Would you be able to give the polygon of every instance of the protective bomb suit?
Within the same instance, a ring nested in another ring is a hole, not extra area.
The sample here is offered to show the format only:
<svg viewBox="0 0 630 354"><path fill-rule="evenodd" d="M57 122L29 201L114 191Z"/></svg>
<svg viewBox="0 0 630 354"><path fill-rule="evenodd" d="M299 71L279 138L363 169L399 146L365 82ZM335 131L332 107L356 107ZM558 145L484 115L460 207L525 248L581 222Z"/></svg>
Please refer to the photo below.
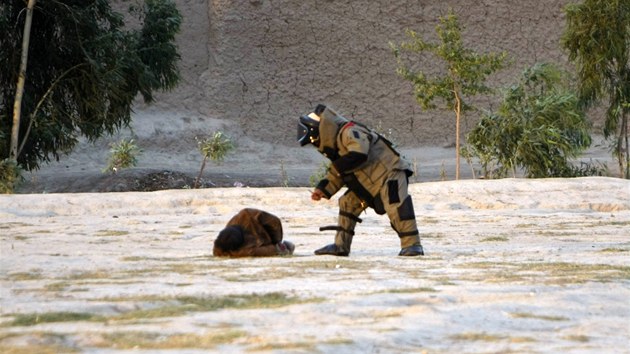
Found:
<svg viewBox="0 0 630 354"><path fill-rule="evenodd" d="M277 216L264 211L252 208L245 208L230 219L225 227L214 241L213 256L234 257L262 257L284 255L289 255L293 253L295 247L291 242L283 241L283 231L281 221Z"/></svg>
<svg viewBox="0 0 630 354"><path fill-rule="evenodd" d="M332 162L325 178L320 181L312 195L312 200L328 199L345 186L349 189L339 200L338 226L320 228L320 230L336 230L335 242L315 251L317 255L326 254L341 256L349 255L356 222L361 222L359 215L368 207L373 208L378 215L387 214L393 228L399 236L401 245L400 256L416 256L424 254L421 244L411 197L408 193L408 177L412 175L409 163L396 151L388 140L362 124L347 119L339 115L332 109L323 105L318 105L313 112L298 119L298 140L301 146L312 144L326 157Z"/></svg>

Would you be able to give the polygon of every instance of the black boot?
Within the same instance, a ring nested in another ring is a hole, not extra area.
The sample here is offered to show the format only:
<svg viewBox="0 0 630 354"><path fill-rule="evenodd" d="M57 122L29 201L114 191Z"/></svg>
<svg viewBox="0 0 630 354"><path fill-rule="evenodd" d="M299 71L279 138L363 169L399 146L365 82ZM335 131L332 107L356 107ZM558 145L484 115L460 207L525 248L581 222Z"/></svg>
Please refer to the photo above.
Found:
<svg viewBox="0 0 630 354"><path fill-rule="evenodd" d="M315 250L315 255L325 255L344 256L348 256L350 252L341 249L335 244L334 243L325 246L319 249Z"/></svg>
<svg viewBox="0 0 630 354"><path fill-rule="evenodd" d="M425 254L421 245L414 245L412 246L406 247L402 249L401 250L398 255L401 256L420 256Z"/></svg>

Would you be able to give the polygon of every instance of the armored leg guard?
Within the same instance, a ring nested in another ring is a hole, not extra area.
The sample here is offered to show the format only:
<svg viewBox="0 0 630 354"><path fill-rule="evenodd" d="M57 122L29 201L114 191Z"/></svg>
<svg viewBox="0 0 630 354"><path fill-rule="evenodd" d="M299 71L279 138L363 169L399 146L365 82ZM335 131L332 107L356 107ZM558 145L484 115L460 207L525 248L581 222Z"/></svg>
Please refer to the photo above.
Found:
<svg viewBox="0 0 630 354"><path fill-rule="evenodd" d="M390 220L392 228L396 231L399 237L401 246L400 256L415 256L424 254L421 244L414 211L412 199L408 192L408 186L407 177L403 171L398 171L390 176L390 178L382 190L380 195L383 201L384 207Z"/></svg>
<svg viewBox="0 0 630 354"><path fill-rule="evenodd" d="M332 230L337 230L334 244L330 244L315 251L315 255L326 255L347 256L349 255L356 223L362 221L358 216L365 208L361 203L361 201L353 192L347 193L339 199L339 204L340 208L338 220L338 226L333 226L321 227L319 231Z"/></svg>

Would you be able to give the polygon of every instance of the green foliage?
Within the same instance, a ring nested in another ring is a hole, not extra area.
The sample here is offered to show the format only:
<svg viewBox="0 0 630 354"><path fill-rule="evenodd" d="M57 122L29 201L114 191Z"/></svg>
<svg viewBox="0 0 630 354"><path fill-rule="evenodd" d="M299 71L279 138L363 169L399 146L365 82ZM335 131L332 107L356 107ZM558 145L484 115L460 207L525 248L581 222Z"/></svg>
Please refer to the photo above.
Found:
<svg viewBox="0 0 630 354"><path fill-rule="evenodd" d="M133 139L127 140L123 139L117 143L113 144L110 151L110 156L108 160L108 165L103 172L110 172L115 173L124 168L132 167L137 165L137 158L141 152L140 148L135 143Z"/></svg>
<svg viewBox="0 0 630 354"><path fill-rule="evenodd" d="M173 0L147 0L131 12L139 18L140 26L131 30L125 28L122 14L113 11L108 0L80 0L38 1L33 14L26 83L22 105L19 140L18 164L26 170L38 169L41 162L47 162L71 151L81 135L92 141L106 134L111 134L130 124L132 105L136 96L141 93L147 103L152 102L154 90L167 90L175 87L180 77L176 66L179 56L174 42L182 20ZM0 68L0 130L0 159L8 157L15 93L21 54L22 32L25 2L21 0L8 0L0 2Z"/></svg>
<svg viewBox="0 0 630 354"><path fill-rule="evenodd" d="M203 158L201 167L193 188L197 188L199 184L203 171L205 168L207 160L210 159L220 164L224 159L228 152L232 150L234 146L230 138L220 131L216 131L211 137L198 141L198 146Z"/></svg>
<svg viewBox="0 0 630 354"><path fill-rule="evenodd" d="M576 64L579 97L582 103L588 106L602 100L609 103L603 132L606 138L616 136L614 155L618 158L620 170L630 179L628 129L628 115L630 111L630 0L585 0L578 4L570 4L565 8L567 23L562 39L563 45L569 52L569 59Z"/></svg>
<svg viewBox="0 0 630 354"><path fill-rule="evenodd" d="M486 94L492 91L485 83L486 78L494 72L503 68L507 57L506 52L500 53L479 54L470 49L465 48L461 36L461 30L458 19L451 9L447 16L438 18L440 22L436 29L440 43L430 43L425 40L414 31L406 30L409 41L403 42L398 46L394 44L390 44L398 63L397 74L414 85L414 96L422 108L426 110L441 107L449 111L455 111L456 121L457 179L459 176L459 147L460 117L462 112L468 111L475 108L469 103L469 98L479 94ZM432 76L428 72L436 67L428 67L417 71L405 63L405 52L415 54L419 62L425 51L446 64L446 72Z"/></svg>
<svg viewBox="0 0 630 354"><path fill-rule="evenodd" d="M505 177L510 172L514 174L517 168L522 168L528 177L547 177L574 176L579 174L579 169L572 166L569 161L590 146L589 125L575 93L567 88L561 71L552 64L538 64L524 71L521 81L507 90L498 112L485 115L475 128L468 135L468 145L465 149L465 155L479 159L483 167L485 175L490 178Z"/></svg>
<svg viewBox="0 0 630 354"><path fill-rule="evenodd" d="M223 161L228 152L234 148L234 146L229 137L220 131L216 131L211 137L198 142L200 152L201 152L205 159L210 159L219 163Z"/></svg>
<svg viewBox="0 0 630 354"><path fill-rule="evenodd" d="M473 95L492 92L485 84L486 77L503 67L507 53L492 53L481 55L469 49L464 47L461 36L461 29L456 15L450 10L447 16L439 18L440 24L435 28L441 42L439 44L427 42L414 31L407 30L408 42L402 42L399 47L391 45L398 62L397 73L403 78L413 83L415 97L423 109L434 109L439 107L435 101L439 99L442 100L444 108L450 111L456 109L457 100L461 100L461 110L465 111L474 108L464 99ZM404 63L402 53L406 51L417 54L428 52L446 63L446 73L432 77L424 71L415 71Z"/></svg>
<svg viewBox="0 0 630 354"><path fill-rule="evenodd" d="M0 161L0 194L9 194L13 193L18 183L22 180L21 173L21 169L15 163L15 162L8 159L3 159L5 160Z"/></svg>

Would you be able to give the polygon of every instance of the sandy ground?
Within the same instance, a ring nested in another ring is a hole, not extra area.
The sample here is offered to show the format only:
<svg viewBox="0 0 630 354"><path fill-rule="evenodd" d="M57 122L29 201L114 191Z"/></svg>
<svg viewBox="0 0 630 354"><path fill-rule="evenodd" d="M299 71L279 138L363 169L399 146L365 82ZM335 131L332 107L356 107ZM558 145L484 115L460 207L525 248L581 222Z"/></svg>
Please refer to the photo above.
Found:
<svg viewBox="0 0 630 354"><path fill-rule="evenodd" d="M396 257L400 245L386 218L367 211L357 230L350 257L314 256L313 250L332 241L333 234L319 232L317 227L334 223L337 213L336 200L316 203L309 200L309 188L223 188L148 192L32 194L0 195L1 299L0 351L4 353L50 353L75 351L85 353L163 352L192 353L220 352L331 353L359 352L388 353L426 352L431 353L629 353L630 329L630 182L614 178L595 177L572 179L510 179L490 181L477 180L415 183L411 187L426 256L412 259ZM219 259L211 256L211 242L230 217L243 207L258 207L282 217L286 237L297 245L294 256L260 259Z"/></svg>

